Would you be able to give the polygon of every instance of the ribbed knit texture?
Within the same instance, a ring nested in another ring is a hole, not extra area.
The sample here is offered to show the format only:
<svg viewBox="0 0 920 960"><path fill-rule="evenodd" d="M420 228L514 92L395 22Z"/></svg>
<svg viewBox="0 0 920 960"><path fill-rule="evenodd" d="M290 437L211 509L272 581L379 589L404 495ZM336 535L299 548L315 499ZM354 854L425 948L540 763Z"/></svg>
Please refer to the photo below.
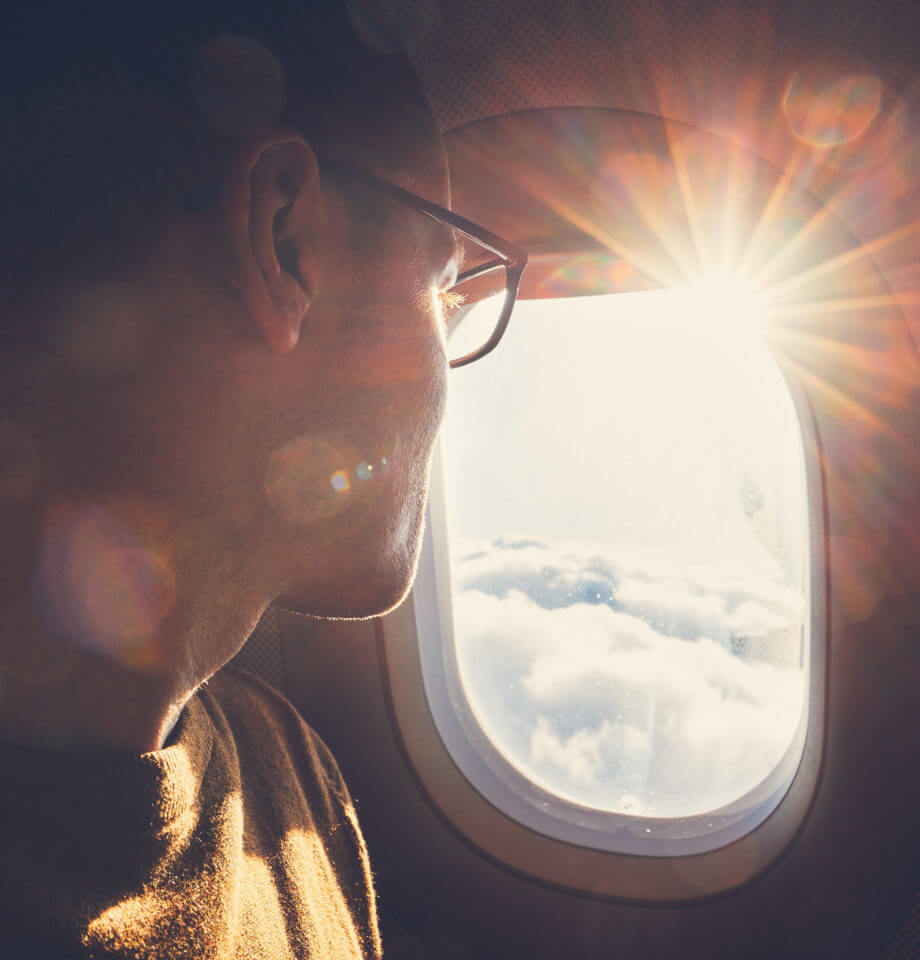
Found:
<svg viewBox="0 0 920 960"><path fill-rule="evenodd" d="M0 953L10 957L248 958L327 958L335 960L381 956L370 867L350 796L327 748L278 692L242 671L224 670L188 703L168 748L140 756L109 752L89 755L0 744Z"/></svg>

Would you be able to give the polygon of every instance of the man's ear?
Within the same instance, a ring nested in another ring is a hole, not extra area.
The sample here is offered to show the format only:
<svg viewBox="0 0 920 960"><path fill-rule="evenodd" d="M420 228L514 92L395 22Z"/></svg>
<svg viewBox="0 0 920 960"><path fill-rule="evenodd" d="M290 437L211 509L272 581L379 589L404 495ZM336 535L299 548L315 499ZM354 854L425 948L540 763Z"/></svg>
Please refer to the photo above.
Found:
<svg viewBox="0 0 920 960"><path fill-rule="evenodd" d="M250 139L238 146L224 177L222 199L225 225L230 237L235 281L241 290L248 313L270 349L279 354L290 352L298 342L301 324L317 292L319 272L317 240L324 230L324 214L316 156L302 137L295 132L275 132Z"/></svg>

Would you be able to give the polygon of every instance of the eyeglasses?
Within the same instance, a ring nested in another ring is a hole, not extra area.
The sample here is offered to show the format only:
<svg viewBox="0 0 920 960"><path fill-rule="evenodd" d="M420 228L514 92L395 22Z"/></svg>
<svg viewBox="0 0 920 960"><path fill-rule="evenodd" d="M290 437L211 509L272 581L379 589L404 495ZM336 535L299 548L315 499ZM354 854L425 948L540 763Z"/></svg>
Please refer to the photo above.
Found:
<svg viewBox="0 0 920 960"><path fill-rule="evenodd" d="M363 171L332 159L319 157L320 167L362 184L376 193L416 211L453 230L463 255L464 269L459 273L453 286L439 296L445 322L450 368L459 368L482 358L494 350L507 329L527 260L526 251L445 208Z"/></svg>

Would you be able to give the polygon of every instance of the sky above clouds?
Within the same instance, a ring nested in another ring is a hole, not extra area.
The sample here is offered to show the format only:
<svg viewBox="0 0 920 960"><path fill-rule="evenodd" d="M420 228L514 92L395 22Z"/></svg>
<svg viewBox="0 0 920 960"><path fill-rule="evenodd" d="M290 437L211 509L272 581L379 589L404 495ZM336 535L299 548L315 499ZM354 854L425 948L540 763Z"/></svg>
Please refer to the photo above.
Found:
<svg viewBox="0 0 920 960"><path fill-rule="evenodd" d="M737 321L738 302L700 304L698 293L664 292L520 303L496 358L454 372L443 449L457 662L463 683L479 722L508 759L543 786L578 802L610 810L668 817L704 812L734 800L769 774L793 738L805 692L801 643L807 529L800 433L787 389L754 326Z"/></svg>

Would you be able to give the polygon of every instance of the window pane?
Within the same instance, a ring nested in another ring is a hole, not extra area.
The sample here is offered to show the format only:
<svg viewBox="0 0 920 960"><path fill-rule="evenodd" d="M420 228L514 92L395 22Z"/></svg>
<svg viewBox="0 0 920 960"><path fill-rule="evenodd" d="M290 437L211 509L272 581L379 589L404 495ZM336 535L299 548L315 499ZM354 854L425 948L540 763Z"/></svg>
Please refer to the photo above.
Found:
<svg viewBox="0 0 920 960"><path fill-rule="evenodd" d="M461 682L479 724L508 762L545 789L587 807L654 817L688 816L710 811L738 799L771 772L789 746L799 723L805 692L807 506L801 432L789 392L759 333L755 303L733 290L695 289L521 302L495 356L453 374L444 452L456 659Z"/></svg>

